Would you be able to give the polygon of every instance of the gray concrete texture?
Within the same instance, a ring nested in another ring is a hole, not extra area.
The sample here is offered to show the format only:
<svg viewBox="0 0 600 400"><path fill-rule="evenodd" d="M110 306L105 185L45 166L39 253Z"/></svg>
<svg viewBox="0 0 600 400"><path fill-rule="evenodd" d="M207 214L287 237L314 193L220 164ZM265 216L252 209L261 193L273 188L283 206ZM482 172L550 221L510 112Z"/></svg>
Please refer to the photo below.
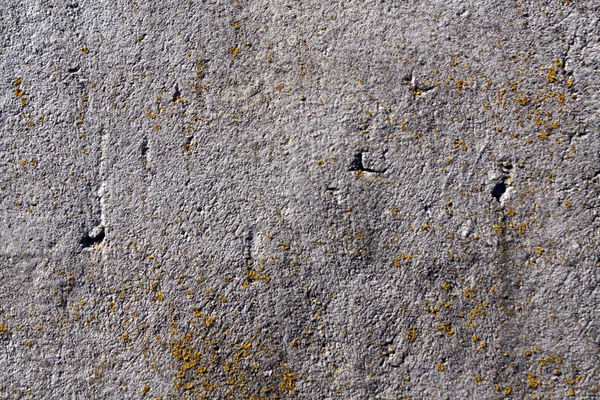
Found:
<svg viewBox="0 0 600 400"><path fill-rule="evenodd" d="M600 399L599 273L600 269L600 136L600 0L475 1L303 0L103 1L10 1L0 5L0 399Z"/></svg>

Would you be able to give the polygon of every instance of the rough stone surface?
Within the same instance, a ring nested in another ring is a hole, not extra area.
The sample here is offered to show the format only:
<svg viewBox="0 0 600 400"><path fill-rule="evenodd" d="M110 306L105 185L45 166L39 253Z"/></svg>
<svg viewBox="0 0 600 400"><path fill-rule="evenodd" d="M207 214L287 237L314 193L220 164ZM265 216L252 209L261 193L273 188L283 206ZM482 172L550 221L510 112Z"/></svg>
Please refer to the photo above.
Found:
<svg viewBox="0 0 600 400"><path fill-rule="evenodd" d="M0 398L72 399L181 398L230 399L592 399L600 397L599 273L600 269L600 136L600 2L596 0L337 1L301 0L94 1L8 0L0 6Z"/></svg>

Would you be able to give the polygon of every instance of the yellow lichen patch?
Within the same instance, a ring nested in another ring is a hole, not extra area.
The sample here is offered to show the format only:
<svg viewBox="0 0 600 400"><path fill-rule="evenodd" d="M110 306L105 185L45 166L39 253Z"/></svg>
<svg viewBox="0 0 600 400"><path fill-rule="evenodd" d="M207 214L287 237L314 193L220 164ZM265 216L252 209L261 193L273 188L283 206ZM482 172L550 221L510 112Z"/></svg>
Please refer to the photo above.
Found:
<svg viewBox="0 0 600 400"><path fill-rule="evenodd" d="M87 46L85 45L83 45L80 49L83 53L88 54L89 52L89 50Z"/></svg>
<svg viewBox="0 0 600 400"><path fill-rule="evenodd" d="M462 80L459 80L455 82L455 87L460 90L461 90L468 86L468 83L466 81Z"/></svg>
<svg viewBox="0 0 600 400"><path fill-rule="evenodd" d="M20 88L16 88L14 91L15 96L20 97L24 95L24 90L23 90Z"/></svg>
<svg viewBox="0 0 600 400"><path fill-rule="evenodd" d="M445 371L446 368L444 364L442 363L438 363L436 367L437 370L440 371Z"/></svg>
<svg viewBox="0 0 600 400"><path fill-rule="evenodd" d="M231 56L236 57L240 50L238 47L233 47L231 48L230 48L229 52Z"/></svg>
<svg viewBox="0 0 600 400"><path fill-rule="evenodd" d="M297 375L295 373L288 369L283 373L281 385L281 391L287 390L293 392L295 389L295 383L298 379Z"/></svg>
<svg viewBox="0 0 600 400"><path fill-rule="evenodd" d="M558 71L554 68L552 67L548 69L547 80L549 83L553 83L556 82L557 72Z"/></svg>
<svg viewBox="0 0 600 400"><path fill-rule="evenodd" d="M14 85L16 86L20 85L23 81L24 80L20 77L17 77L13 82Z"/></svg>
<svg viewBox="0 0 600 400"><path fill-rule="evenodd" d="M410 341L414 341L416 338L416 328L415 326L411 326L411 327L407 333L406 334L406 338Z"/></svg>
<svg viewBox="0 0 600 400"><path fill-rule="evenodd" d="M529 374L528 377L528 381L529 387L534 389L538 387L541 383L541 381L537 379L535 375L533 374Z"/></svg>
<svg viewBox="0 0 600 400"><path fill-rule="evenodd" d="M455 332L453 328L451 326L451 322L447 321L442 324L440 323L436 324L436 328L441 331L443 331L446 335L447 336L452 336Z"/></svg>

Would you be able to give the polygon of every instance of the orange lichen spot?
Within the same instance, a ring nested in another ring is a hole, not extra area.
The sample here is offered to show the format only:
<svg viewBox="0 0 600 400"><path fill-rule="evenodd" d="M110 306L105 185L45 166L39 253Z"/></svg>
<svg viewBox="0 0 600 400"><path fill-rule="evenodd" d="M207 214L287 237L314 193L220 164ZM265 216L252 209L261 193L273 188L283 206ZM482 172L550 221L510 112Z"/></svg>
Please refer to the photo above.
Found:
<svg viewBox="0 0 600 400"><path fill-rule="evenodd" d="M16 86L20 85L23 81L24 80L20 77L17 77L13 82L14 85Z"/></svg>
<svg viewBox="0 0 600 400"><path fill-rule="evenodd" d="M452 288L452 284L448 283L449 282L444 282L442 285L443 289L446 290L450 290Z"/></svg>
<svg viewBox="0 0 600 400"><path fill-rule="evenodd" d="M476 294L474 288L468 288L463 291L463 295L468 298L475 298L476 296Z"/></svg>
<svg viewBox="0 0 600 400"><path fill-rule="evenodd" d="M282 92L284 88L284 83L282 82L280 82L277 87L277 90L280 92Z"/></svg>
<svg viewBox="0 0 600 400"><path fill-rule="evenodd" d="M518 224L516 229L518 233L523 234L525 233L527 228L527 224L523 223L519 224Z"/></svg>
<svg viewBox="0 0 600 400"><path fill-rule="evenodd" d="M494 224L493 227L494 231L499 234L502 234L503 233L503 229L502 226L498 225L499 224Z"/></svg>
<svg viewBox="0 0 600 400"><path fill-rule="evenodd" d="M510 395L512 393L512 389L511 386L507 386L506 388L505 386L504 393L506 395Z"/></svg>
<svg viewBox="0 0 600 400"><path fill-rule="evenodd" d="M84 45L80 48L83 53L88 54L89 52L89 50L87 46L85 45Z"/></svg>
<svg viewBox="0 0 600 400"><path fill-rule="evenodd" d="M442 363L438 363L436 367L437 370L440 371L445 371L446 368L444 364Z"/></svg>
<svg viewBox="0 0 600 400"><path fill-rule="evenodd" d="M14 91L14 94L18 97L19 97L23 96L24 92L25 91L20 88L16 88Z"/></svg>
<svg viewBox="0 0 600 400"><path fill-rule="evenodd" d="M531 100L530 99L526 97L522 97L517 100L520 105L524 106L530 103Z"/></svg>
<svg viewBox="0 0 600 400"><path fill-rule="evenodd" d="M229 52L231 56L236 57L240 50L238 47L233 47L231 48L230 48Z"/></svg>
<svg viewBox="0 0 600 400"><path fill-rule="evenodd" d="M414 341L416 338L416 328L415 326L411 326L411 327L407 333L406 334L406 338L410 341Z"/></svg>
<svg viewBox="0 0 600 400"><path fill-rule="evenodd" d="M158 301L162 301L164 298L164 296L162 292L157 293L154 297L154 300Z"/></svg>
<svg viewBox="0 0 600 400"><path fill-rule="evenodd" d="M572 206L573 205L571 201L565 201L564 204L567 208L571 208Z"/></svg>
<svg viewBox="0 0 600 400"><path fill-rule="evenodd" d="M232 23L232 27L237 30L238 29L242 26L241 25L239 21L235 21Z"/></svg>
<svg viewBox="0 0 600 400"><path fill-rule="evenodd" d="M130 337L128 333L125 333L121 335L121 339L124 341L130 341Z"/></svg>
<svg viewBox="0 0 600 400"><path fill-rule="evenodd" d="M477 383L481 383L483 380L483 379L480 375L476 375L475 377L474 375L474 379Z"/></svg>
<svg viewBox="0 0 600 400"><path fill-rule="evenodd" d="M280 244L281 248L285 251L290 250L290 244L288 243L281 242Z"/></svg>

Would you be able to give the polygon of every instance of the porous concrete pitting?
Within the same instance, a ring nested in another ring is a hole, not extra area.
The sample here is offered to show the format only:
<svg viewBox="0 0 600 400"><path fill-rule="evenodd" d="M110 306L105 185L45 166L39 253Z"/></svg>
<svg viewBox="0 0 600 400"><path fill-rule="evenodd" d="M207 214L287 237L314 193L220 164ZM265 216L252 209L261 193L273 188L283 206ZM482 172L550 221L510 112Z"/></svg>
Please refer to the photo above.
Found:
<svg viewBox="0 0 600 400"><path fill-rule="evenodd" d="M598 399L599 383L600 144L598 128L600 85L600 4L597 0L477 1L143 1L8 1L0 3L0 398L78 399L171 398L240 399L537 399Z"/></svg>

